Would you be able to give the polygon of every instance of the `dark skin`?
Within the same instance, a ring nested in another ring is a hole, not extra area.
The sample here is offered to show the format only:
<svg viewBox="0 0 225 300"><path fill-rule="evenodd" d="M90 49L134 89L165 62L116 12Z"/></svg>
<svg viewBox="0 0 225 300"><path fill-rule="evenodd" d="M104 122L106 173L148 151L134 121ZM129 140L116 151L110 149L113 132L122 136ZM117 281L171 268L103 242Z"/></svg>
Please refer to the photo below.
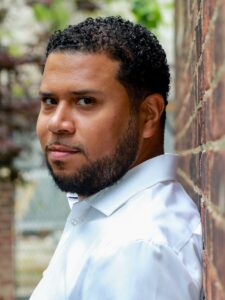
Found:
<svg viewBox="0 0 225 300"><path fill-rule="evenodd" d="M129 96L124 86L118 81L117 76L119 68L119 62L111 59L103 53L86 54L78 52L74 53L59 52L57 53L51 53L47 58L40 90L42 100L40 113L37 124L37 131L43 151L46 152L47 159L55 174L69 177L74 171L78 171L81 167L105 156L110 156L114 152L120 138L127 128L130 119L131 109ZM155 156L163 154L163 130L160 119L165 107L163 97L159 94L152 94L145 98L135 116L139 134L139 146L137 155L135 160L130 167L131 168ZM57 141L63 146L57 146Z"/></svg>
<svg viewBox="0 0 225 300"><path fill-rule="evenodd" d="M162 125L160 120L163 112L165 108L163 97L159 94L155 93L146 97L142 103L140 107L140 114L143 119L143 129L141 135L140 149L139 158L135 165L139 164L149 159L164 153L163 136L164 128L163 130Z"/></svg>

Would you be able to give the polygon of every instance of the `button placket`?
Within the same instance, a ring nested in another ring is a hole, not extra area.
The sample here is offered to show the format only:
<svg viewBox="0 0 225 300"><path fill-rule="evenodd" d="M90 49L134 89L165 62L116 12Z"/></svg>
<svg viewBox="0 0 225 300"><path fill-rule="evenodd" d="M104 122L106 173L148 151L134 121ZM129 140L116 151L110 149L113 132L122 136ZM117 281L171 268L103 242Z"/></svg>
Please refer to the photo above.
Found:
<svg viewBox="0 0 225 300"><path fill-rule="evenodd" d="M76 226L80 224L83 220L89 209L89 204L88 206L86 202L78 202L74 204L72 208L71 215L70 223L72 226Z"/></svg>

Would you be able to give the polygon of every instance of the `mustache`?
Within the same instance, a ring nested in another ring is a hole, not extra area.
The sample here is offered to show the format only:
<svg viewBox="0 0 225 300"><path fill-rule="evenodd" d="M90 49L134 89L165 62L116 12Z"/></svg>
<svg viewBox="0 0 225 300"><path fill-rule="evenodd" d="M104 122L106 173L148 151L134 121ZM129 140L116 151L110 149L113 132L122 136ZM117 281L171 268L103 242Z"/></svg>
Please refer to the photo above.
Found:
<svg viewBox="0 0 225 300"><path fill-rule="evenodd" d="M45 150L46 152L50 150L55 147L61 147L69 151L74 152L72 151L76 152L80 152L85 153L85 149L79 144L80 145L76 144L78 145L72 145L68 143L59 141L53 141L49 143L45 146Z"/></svg>

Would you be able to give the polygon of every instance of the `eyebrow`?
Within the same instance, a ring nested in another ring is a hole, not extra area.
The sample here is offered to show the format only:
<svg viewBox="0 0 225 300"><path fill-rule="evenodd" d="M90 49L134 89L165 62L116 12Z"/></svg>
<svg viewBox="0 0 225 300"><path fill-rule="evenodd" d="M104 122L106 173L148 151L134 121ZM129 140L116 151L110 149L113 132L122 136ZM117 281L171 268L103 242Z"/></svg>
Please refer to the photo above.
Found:
<svg viewBox="0 0 225 300"><path fill-rule="evenodd" d="M98 95L102 94L102 92L97 90L91 89L85 89L83 90L73 91L69 93L76 96L78 96L90 94L98 94ZM54 93L49 92L39 91L39 95L43 97L49 97L54 96Z"/></svg>
<svg viewBox="0 0 225 300"><path fill-rule="evenodd" d="M49 97L54 95L55 94L51 93L39 91L39 95L43 97Z"/></svg>
<svg viewBox="0 0 225 300"><path fill-rule="evenodd" d="M83 89L85 90L80 90L71 92L71 94L79 96L79 95L92 94L102 94L101 91L96 90L92 89Z"/></svg>

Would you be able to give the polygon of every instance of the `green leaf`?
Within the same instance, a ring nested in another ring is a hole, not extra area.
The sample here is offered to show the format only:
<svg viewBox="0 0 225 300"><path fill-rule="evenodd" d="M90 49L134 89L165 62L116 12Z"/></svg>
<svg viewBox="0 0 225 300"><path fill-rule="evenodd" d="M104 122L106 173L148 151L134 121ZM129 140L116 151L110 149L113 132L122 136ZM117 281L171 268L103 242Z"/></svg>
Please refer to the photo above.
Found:
<svg viewBox="0 0 225 300"><path fill-rule="evenodd" d="M22 97L24 95L24 91L22 87L16 84L16 86L15 84L12 88L12 95L15 97Z"/></svg>
<svg viewBox="0 0 225 300"><path fill-rule="evenodd" d="M38 4L34 4L33 7L34 13L37 20L41 22L43 21L47 21L51 19L51 14L49 8L48 8L45 6L41 4L37 3Z"/></svg>
<svg viewBox="0 0 225 300"><path fill-rule="evenodd" d="M10 45L8 48L8 52L10 56L17 57L21 56L22 55L22 51L20 47L18 46L20 45Z"/></svg>
<svg viewBox="0 0 225 300"><path fill-rule="evenodd" d="M38 21L48 23L49 25L49 29L53 31L57 29L60 29L66 26L67 23L69 18L69 13L66 8L63 1L61 0L54 0L51 6L49 7L46 6L42 4L34 4L33 7L34 12L35 16Z"/></svg>
<svg viewBox="0 0 225 300"><path fill-rule="evenodd" d="M150 29L154 29L157 28L162 21L162 16L160 10L160 6L157 0L150 0L152 1L146 0L132 0L132 4L131 6L132 12L134 15L137 21L146 27Z"/></svg>

